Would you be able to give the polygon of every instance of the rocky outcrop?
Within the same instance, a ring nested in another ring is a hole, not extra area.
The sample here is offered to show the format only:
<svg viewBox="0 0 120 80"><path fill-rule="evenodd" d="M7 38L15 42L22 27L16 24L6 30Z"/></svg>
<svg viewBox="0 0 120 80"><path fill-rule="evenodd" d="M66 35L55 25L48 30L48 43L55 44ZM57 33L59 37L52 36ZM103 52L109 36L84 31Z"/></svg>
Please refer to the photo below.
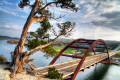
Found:
<svg viewBox="0 0 120 80"><path fill-rule="evenodd" d="M45 78L41 77L28 74L25 70L24 72L20 73L17 74L14 80L50 80L52 79ZM0 80L12 80L14 79L10 79L10 71L5 69L9 68L9 64L7 63L0 63ZM52 80L55 80L53 78Z"/></svg>

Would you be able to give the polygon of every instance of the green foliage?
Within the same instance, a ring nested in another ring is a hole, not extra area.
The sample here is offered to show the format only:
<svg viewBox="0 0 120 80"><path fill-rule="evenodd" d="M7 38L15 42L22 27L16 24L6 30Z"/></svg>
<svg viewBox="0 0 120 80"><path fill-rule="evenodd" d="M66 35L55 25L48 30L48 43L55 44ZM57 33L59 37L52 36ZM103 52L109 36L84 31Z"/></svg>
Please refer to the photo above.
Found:
<svg viewBox="0 0 120 80"><path fill-rule="evenodd" d="M57 23L57 27L60 29L58 30L60 31L56 32L55 31L52 25L51 25L49 20L52 19L56 19L54 13L51 13L49 9L50 8L51 8L49 4L51 4L51 3L57 6L58 7L65 8L63 9L68 9L73 11L77 11L78 8L76 8L75 3L71 0L54 0L48 3L46 2L48 1L40 0L39 1L39 3L34 13L35 14L34 17L35 19L39 19L42 21L38 23L40 23L40 27L34 32L28 32L27 38L26 38L28 42L28 44L24 45L29 48L27 49L32 49L38 46L47 44L48 43L53 40L51 39L50 38L50 34L48 33L52 31L54 34L54 36L59 36L63 35L65 36L69 36L71 31L72 31L75 26L75 23L74 22L70 22L68 21L64 23L58 24ZM55 45L50 45L42 49L47 53L48 53L52 55L57 54L57 51L52 48ZM29 6L33 8L34 5L30 5L30 1L28 0L22 0L19 5L19 7L24 8L24 6ZM60 14L60 18L62 18L61 16ZM43 18L44 17L46 18Z"/></svg>
<svg viewBox="0 0 120 80"><path fill-rule="evenodd" d="M31 39L33 40L29 40L27 45L26 43L25 45L28 49L32 49L40 45L41 43L42 42L36 39Z"/></svg>
<svg viewBox="0 0 120 80"><path fill-rule="evenodd" d="M83 57L85 53L81 53L76 56L78 56ZM89 52L87 56L92 56L92 52Z"/></svg>
<svg viewBox="0 0 120 80"><path fill-rule="evenodd" d="M57 3L53 3L56 4L56 7L60 7L64 9L67 9L77 12L78 9L75 5L75 1L71 0L53 0ZM20 8L23 8L25 6L30 5L30 0L21 0L19 6ZM44 2L46 2L44 0L40 0L40 1L42 4L39 4L39 8L43 7L43 4L45 4ZM21 7L21 6L22 6L23 7Z"/></svg>
<svg viewBox="0 0 120 80"><path fill-rule="evenodd" d="M120 45L120 41L106 41L106 45L107 44L109 50L114 50L116 48Z"/></svg>
<svg viewBox="0 0 120 80"><path fill-rule="evenodd" d="M120 52L116 54L113 56L116 58L120 58Z"/></svg>
<svg viewBox="0 0 120 80"><path fill-rule="evenodd" d="M71 34L68 32L71 32L75 26L75 25L74 21L73 23L68 21L67 22L59 24L59 22L57 25L60 30L60 32L59 30L60 34L65 35L63 36L67 36Z"/></svg>
<svg viewBox="0 0 120 80"><path fill-rule="evenodd" d="M48 19L45 19L44 22L41 23L41 27L36 30L38 31L33 32L29 32L27 36L28 44L26 44L26 47L28 47L28 49L32 49L40 45L44 45L48 43L49 43L50 40L49 35L48 33L47 35L48 30L52 27L49 22ZM65 35L63 36L67 35L66 36L70 35L70 33L74 27L75 23L67 22L61 24L57 24L60 29L60 31L59 35ZM48 53L52 55L56 55L57 53L57 51L51 47L53 47L53 45L50 45L42 49L47 53ZM73 52L73 49L69 49L68 51L67 49L67 53L71 53L72 50Z"/></svg>
<svg viewBox="0 0 120 80"><path fill-rule="evenodd" d="M55 46L51 44L51 45L48 46L42 49L46 52L46 53L51 55L52 56L56 56L57 55L57 51L53 49L55 48L52 46Z"/></svg>
<svg viewBox="0 0 120 80"><path fill-rule="evenodd" d="M113 44L112 42L111 44L107 44L108 48L111 50L113 50L120 45L120 43L115 43Z"/></svg>
<svg viewBox="0 0 120 80"><path fill-rule="evenodd" d="M47 33L49 29L50 30L52 28L51 24L50 24L48 19L44 19L43 23L42 21L41 23L41 27L37 29L36 33L38 36L38 38L42 39L49 38L49 34Z"/></svg>
<svg viewBox="0 0 120 80"><path fill-rule="evenodd" d="M73 3L73 0L54 0L59 2L61 3L57 3L56 6L57 7L61 7L62 8L71 10L77 12L78 10L78 9L75 5L75 3Z"/></svg>
<svg viewBox="0 0 120 80"><path fill-rule="evenodd" d="M41 39L39 40L44 39L49 39L49 35L48 32L51 28L52 26L50 24L48 19L44 19L43 22L39 23L42 25L34 32L28 32L27 39L29 42L29 39L35 39L33 38L37 39Z"/></svg>
<svg viewBox="0 0 120 80"><path fill-rule="evenodd" d="M90 52L89 51L88 56L92 56L92 52Z"/></svg>
<svg viewBox="0 0 120 80"><path fill-rule="evenodd" d="M21 8L25 8L23 7L29 5L29 2L30 4L29 0L24 0L20 1L21 2L17 5Z"/></svg>
<svg viewBox="0 0 120 80"><path fill-rule="evenodd" d="M26 43L25 45L28 49L32 49L40 45L43 45L47 43L48 42L46 42L42 40L41 41L36 39L31 39L33 40L29 40L27 45ZM51 54L51 56L55 56L57 54L56 50L53 49L54 44L53 46L52 44L42 49L48 54Z"/></svg>
<svg viewBox="0 0 120 80"><path fill-rule="evenodd" d="M66 46L64 45L60 46L54 46L53 49L58 53ZM67 51L66 49L64 53L71 54L72 54L76 51L78 50L72 48L68 48Z"/></svg>
<svg viewBox="0 0 120 80"><path fill-rule="evenodd" d="M50 24L48 19L44 19L43 23L42 21L41 23L41 27L39 28L34 32L28 32L27 38L28 42L28 44L26 44L26 47L28 47L28 49L32 49L40 45L42 45L46 44L49 40L49 34L47 34L48 30L52 27ZM46 48L44 48L47 53L49 49L50 50L51 49L50 53L53 51L51 47L49 46ZM47 48L48 48L48 49L47 50Z"/></svg>
<svg viewBox="0 0 120 80"><path fill-rule="evenodd" d="M0 55L0 62L7 62L6 56L5 58L3 55L2 55Z"/></svg>
<svg viewBox="0 0 120 80"><path fill-rule="evenodd" d="M41 26L45 33L49 28L51 28L52 27L48 19L46 17L46 20L45 18L43 22L41 22Z"/></svg>
<svg viewBox="0 0 120 80"><path fill-rule="evenodd" d="M62 80L63 74L59 73L57 69L53 67L51 68L49 68L48 72L48 76L47 77L51 79L61 79Z"/></svg>

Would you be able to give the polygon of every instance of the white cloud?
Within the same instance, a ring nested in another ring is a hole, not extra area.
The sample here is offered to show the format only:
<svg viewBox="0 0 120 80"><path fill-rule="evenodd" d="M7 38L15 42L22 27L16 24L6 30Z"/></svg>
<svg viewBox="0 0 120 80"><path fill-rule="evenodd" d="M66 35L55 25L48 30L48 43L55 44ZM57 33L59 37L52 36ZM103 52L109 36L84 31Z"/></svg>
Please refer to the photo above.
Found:
<svg viewBox="0 0 120 80"><path fill-rule="evenodd" d="M74 39L80 38L91 39L98 39L111 40L120 40L120 35L119 37L120 32L118 31L113 30L111 29L99 27L89 28L85 27L83 28L76 28L74 32L73 32L71 36L70 36L67 38Z"/></svg>
<svg viewBox="0 0 120 80"><path fill-rule="evenodd" d="M0 3L0 5L11 5L13 4L5 0L1 0Z"/></svg>
<svg viewBox="0 0 120 80"><path fill-rule="evenodd" d="M22 28L22 26L16 24L8 23L7 24L1 25L0 26L1 28L10 29L17 30L21 30Z"/></svg>
<svg viewBox="0 0 120 80"><path fill-rule="evenodd" d="M0 11L6 13L16 16L18 15L14 12L13 12L0 8Z"/></svg>
<svg viewBox="0 0 120 80"><path fill-rule="evenodd" d="M80 0L79 3L81 4L83 4L87 1L83 0Z"/></svg>
<svg viewBox="0 0 120 80"><path fill-rule="evenodd" d="M96 27L95 32L95 38L98 39L111 40L120 40L120 35L119 37L120 32L115 30L110 29L101 27Z"/></svg>
<svg viewBox="0 0 120 80"><path fill-rule="evenodd" d="M27 18L27 16L19 15L19 16L23 18Z"/></svg>
<svg viewBox="0 0 120 80"><path fill-rule="evenodd" d="M14 16L22 17L23 18L27 18L27 16L20 15L15 12L4 9L0 8L0 11L5 13L10 14Z"/></svg>
<svg viewBox="0 0 120 80"><path fill-rule="evenodd" d="M20 37L20 34L21 36L23 26L16 24L12 23L9 23L5 24L1 24L0 27L0 34L5 35L16 37Z"/></svg>
<svg viewBox="0 0 120 80"><path fill-rule="evenodd" d="M79 12L75 13L71 11L67 11L63 9L58 9L60 8L54 9L52 8L51 12L52 11L58 15L59 14L66 14L66 16L63 21L69 20L70 21L75 21L78 25L79 23L79 27L77 24L76 30L77 31L73 32L71 37L69 38L81 38L81 37L85 38L89 38L102 39L100 38L107 40L119 40L120 38L119 36L120 32L112 29L110 29L110 27L105 28L105 26L95 25L90 22L95 21L107 21L107 23L105 24L107 24L111 23L112 19L108 19L107 17L103 16L100 15L107 12L120 11L120 4L118 4L118 1L120 0L79 0L77 1L81 4L79 4L80 10ZM85 25L87 26L84 26ZM91 28L88 28L89 27Z"/></svg>
<svg viewBox="0 0 120 80"><path fill-rule="evenodd" d="M115 11L120 11L120 5L118 4L120 1L118 0L111 0L113 1L109 0L108 1L104 1L106 2L102 1L101 0L100 5L98 9L101 11L102 11L102 13L110 12Z"/></svg>

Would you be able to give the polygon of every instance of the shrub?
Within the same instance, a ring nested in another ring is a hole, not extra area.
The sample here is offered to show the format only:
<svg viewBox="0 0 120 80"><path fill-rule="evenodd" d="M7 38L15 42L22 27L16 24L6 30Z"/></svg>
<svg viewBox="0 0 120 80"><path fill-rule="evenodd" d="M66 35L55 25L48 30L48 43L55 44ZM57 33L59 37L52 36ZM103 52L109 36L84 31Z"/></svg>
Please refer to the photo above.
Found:
<svg viewBox="0 0 120 80"><path fill-rule="evenodd" d="M48 69L48 73L47 77L51 79L61 79L62 80L63 74L59 73L57 69L53 67Z"/></svg>
<svg viewBox="0 0 120 80"><path fill-rule="evenodd" d="M7 62L6 56L5 58L3 55L2 55L0 55L0 62Z"/></svg>

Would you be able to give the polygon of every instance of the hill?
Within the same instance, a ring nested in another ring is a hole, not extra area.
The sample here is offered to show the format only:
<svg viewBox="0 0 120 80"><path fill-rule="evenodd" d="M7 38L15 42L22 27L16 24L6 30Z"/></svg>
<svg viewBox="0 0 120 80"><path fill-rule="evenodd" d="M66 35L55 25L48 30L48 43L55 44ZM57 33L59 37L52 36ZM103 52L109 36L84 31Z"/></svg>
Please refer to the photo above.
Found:
<svg viewBox="0 0 120 80"><path fill-rule="evenodd" d="M0 34L0 39L12 39L19 40L19 38L15 37L5 36L1 36Z"/></svg>

